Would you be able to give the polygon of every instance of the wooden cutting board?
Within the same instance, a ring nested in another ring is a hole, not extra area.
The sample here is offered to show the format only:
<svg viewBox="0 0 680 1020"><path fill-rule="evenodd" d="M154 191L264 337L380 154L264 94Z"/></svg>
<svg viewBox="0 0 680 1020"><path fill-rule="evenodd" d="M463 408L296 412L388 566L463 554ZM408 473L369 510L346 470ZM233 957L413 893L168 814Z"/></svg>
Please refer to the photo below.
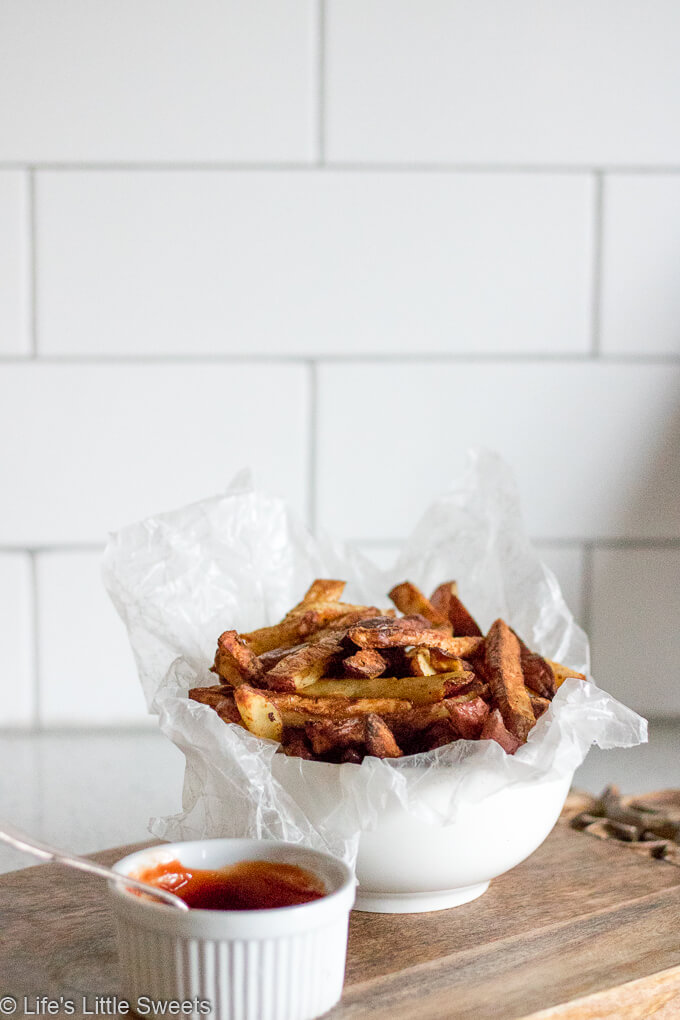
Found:
<svg viewBox="0 0 680 1020"><path fill-rule="evenodd" d="M639 856L625 845L606 843L571 829L563 817L542 847L527 861L494 882L482 898L451 910L419 915L382 915L356 912L352 914L345 988L342 1001L328 1016L334 1020L416 1018L420 1020L547 1020L594 1020L609 1017L623 1020L680 1018L680 867ZM63 995L80 1002L82 995L112 995L119 991L113 924L102 883L49 864L0 876L0 996ZM107 864L136 848L126 847L93 855Z"/></svg>

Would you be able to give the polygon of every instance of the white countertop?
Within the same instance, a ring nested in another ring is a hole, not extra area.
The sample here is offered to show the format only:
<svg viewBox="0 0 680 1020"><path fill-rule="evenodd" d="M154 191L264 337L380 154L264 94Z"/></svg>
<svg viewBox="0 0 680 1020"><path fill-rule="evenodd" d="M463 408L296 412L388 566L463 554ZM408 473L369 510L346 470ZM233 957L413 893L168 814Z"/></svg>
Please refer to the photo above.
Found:
<svg viewBox="0 0 680 1020"><path fill-rule="evenodd" d="M181 797L184 757L162 734L151 731L103 731L57 731L38 733L0 733L0 817L47 841L83 853L150 838L147 827L150 816L177 813L181 808ZM576 775L575 786L597 793L608 783L618 784L625 793L680 786L680 721L650 724L650 743L631 750L603 752L595 748ZM34 863L29 857L0 846L0 873Z"/></svg>

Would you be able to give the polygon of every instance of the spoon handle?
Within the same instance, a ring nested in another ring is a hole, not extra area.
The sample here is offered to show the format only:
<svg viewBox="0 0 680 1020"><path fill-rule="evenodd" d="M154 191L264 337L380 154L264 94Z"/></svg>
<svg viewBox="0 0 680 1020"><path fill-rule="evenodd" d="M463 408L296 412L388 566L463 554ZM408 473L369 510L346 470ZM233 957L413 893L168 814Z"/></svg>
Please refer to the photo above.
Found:
<svg viewBox="0 0 680 1020"><path fill-rule="evenodd" d="M181 910L188 910L187 904L179 897L168 891L115 871L86 858L65 853L22 832L13 826L3 823L0 833L0 840L22 851L29 853L46 861L50 860L63 865L113 881L128 888L134 888L167 904Z"/></svg>

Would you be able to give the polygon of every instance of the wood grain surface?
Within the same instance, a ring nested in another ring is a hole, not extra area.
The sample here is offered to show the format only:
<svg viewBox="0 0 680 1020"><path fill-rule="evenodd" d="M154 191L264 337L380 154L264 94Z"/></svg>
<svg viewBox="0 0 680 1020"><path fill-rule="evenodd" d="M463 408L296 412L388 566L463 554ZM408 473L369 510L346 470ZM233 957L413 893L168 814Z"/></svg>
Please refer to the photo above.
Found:
<svg viewBox="0 0 680 1020"><path fill-rule="evenodd" d="M680 868L639 856L623 846L612 845L574 831L562 819L542 847L527 861L494 882L483 898L450 910L418 915L352 914L345 988L342 1001L328 1016L334 1020L400 1018L472 1020L548 1020L596 1020L609 1017L623 1020L680 1018ZM113 925L103 882L48 864L0 876L0 995L62 995L80 1000L81 995L113 995L119 990ZM133 849L128 847L93 855L107 864Z"/></svg>

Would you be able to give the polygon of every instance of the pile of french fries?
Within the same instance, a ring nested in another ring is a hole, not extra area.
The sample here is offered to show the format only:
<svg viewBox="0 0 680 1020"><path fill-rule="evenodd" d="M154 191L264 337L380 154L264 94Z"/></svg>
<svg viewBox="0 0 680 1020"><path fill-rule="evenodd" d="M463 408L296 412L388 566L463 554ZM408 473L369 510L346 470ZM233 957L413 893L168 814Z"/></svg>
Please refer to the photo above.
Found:
<svg viewBox="0 0 680 1020"><path fill-rule="evenodd" d="M459 598L455 581L440 584L429 599L410 581L398 585L388 594L398 611L340 602L346 582L317 578L302 599L279 623L244 634L229 629L219 637L213 670L219 677L219 685L191 689L189 697L213 708L225 722L243 726L258 737L279 742L283 753L311 760L360 763L365 756L396 758L433 749L460 739L493 739L510 755L519 748L565 678L584 676L533 652L501 618L495 621L485 636Z"/></svg>

